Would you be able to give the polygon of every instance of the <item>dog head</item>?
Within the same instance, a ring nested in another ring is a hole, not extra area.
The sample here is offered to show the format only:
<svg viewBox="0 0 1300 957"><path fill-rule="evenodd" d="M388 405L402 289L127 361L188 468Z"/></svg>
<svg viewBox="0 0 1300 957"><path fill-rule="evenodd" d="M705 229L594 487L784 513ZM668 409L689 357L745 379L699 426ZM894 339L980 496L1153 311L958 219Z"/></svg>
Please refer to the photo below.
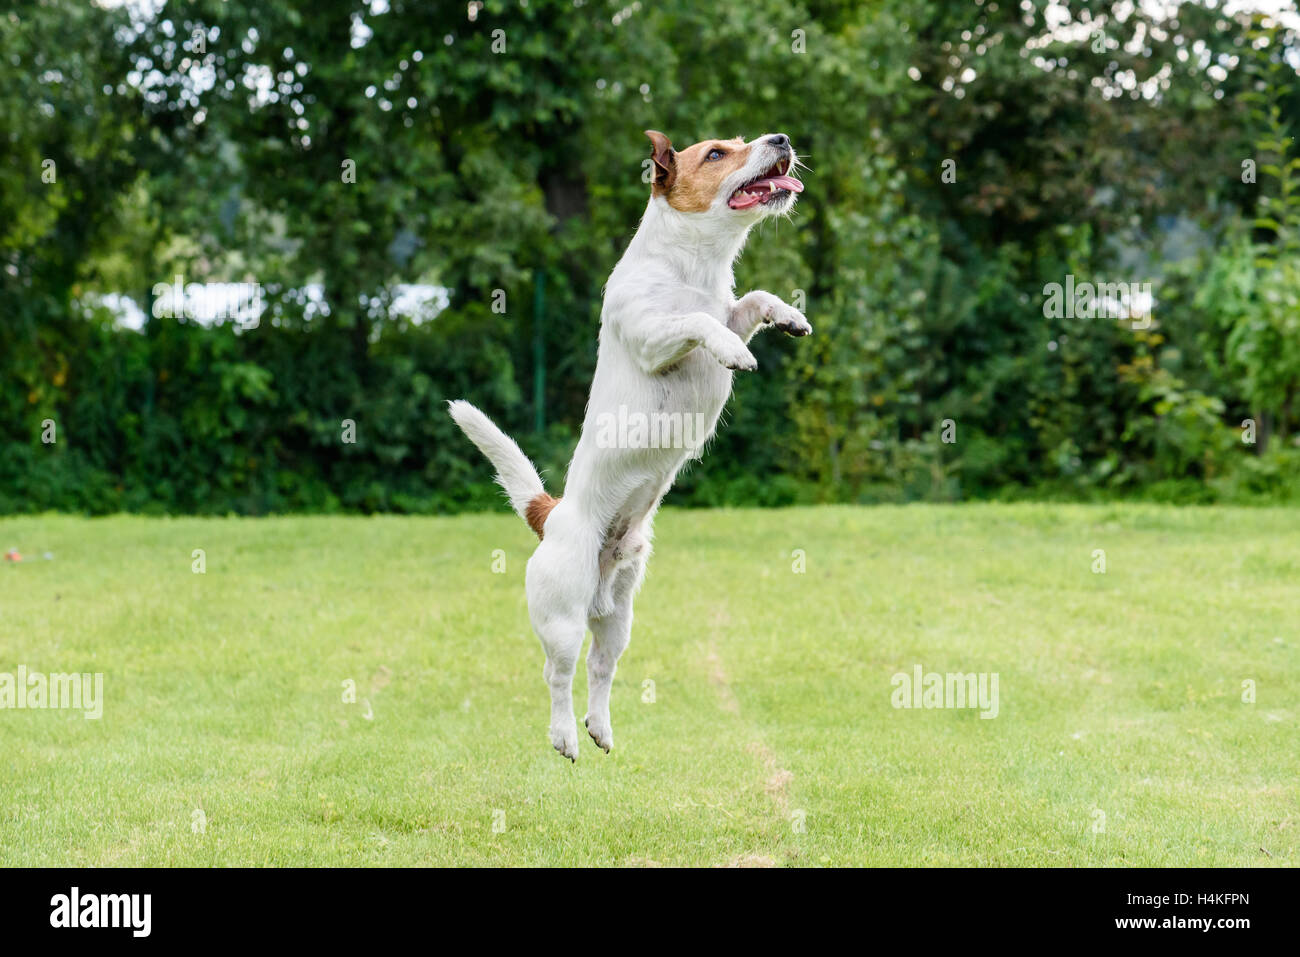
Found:
<svg viewBox="0 0 1300 957"><path fill-rule="evenodd" d="M674 150L667 136L657 131L645 131L652 143L653 197L662 197L667 204L682 213L707 215L749 225L764 216L785 212L792 208L804 185L791 174L798 160L786 134L764 134L747 143L739 137L729 140L707 139L680 151Z"/></svg>

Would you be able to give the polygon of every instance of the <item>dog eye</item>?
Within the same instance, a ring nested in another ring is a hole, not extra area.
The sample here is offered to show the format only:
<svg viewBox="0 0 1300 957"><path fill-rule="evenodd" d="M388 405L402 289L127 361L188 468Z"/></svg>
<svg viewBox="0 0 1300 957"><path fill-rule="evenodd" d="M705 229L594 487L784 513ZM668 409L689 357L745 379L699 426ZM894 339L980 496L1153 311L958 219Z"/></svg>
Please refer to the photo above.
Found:
<svg viewBox="0 0 1300 957"><path fill-rule="evenodd" d="M711 150L710 150L706 158L707 160L712 161L720 159L726 155L725 151L716 148Z"/></svg>

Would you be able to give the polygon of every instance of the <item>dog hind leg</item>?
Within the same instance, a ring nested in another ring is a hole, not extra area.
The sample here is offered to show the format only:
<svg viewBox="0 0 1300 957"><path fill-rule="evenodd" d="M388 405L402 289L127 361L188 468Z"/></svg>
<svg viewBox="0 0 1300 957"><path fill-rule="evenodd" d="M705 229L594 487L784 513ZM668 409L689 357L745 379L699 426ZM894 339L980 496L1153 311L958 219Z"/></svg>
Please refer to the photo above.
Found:
<svg viewBox="0 0 1300 957"><path fill-rule="evenodd" d="M610 611L589 617L588 624L594 637L588 656L588 711L584 721L591 738L608 753L613 742L610 714L610 693L618 661L629 643L633 617L633 600L644 578L649 548L649 538L638 532L634 534L635 558L624 560L616 572L613 587L613 605Z"/></svg>
<svg viewBox="0 0 1300 957"><path fill-rule="evenodd" d="M540 628L535 628L547 654L543 674L551 694L550 740L556 750L572 761L576 761L578 750L578 739L572 701L572 686L585 632L585 625L580 617L551 619Z"/></svg>
<svg viewBox="0 0 1300 957"><path fill-rule="evenodd" d="M618 660L629 643L632 620L632 595L627 595L621 598L612 612L602 617L588 619L593 638L587 659L588 681L588 708L584 722L590 738L608 754L613 744L610 710L610 694Z"/></svg>
<svg viewBox="0 0 1300 957"><path fill-rule="evenodd" d="M569 760L577 760L578 739L572 701L572 686L586 630L586 619L594 588L597 571L595 547L585 548L559 535L553 540L548 534L529 561L525 575L530 619L547 655L543 673L551 695L550 739L554 748Z"/></svg>

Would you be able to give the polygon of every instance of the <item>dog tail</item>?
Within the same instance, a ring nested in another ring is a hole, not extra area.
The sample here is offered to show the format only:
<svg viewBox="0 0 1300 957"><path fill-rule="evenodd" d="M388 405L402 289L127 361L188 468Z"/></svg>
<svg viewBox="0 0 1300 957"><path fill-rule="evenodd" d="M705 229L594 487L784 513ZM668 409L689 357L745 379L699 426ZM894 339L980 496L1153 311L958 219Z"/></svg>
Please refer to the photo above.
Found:
<svg viewBox="0 0 1300 957"><path fill-rule="evenodd" d="M536 469L514 441L503 432L483 413L467 401L454 400L449 403L449 414L465 434L490 461L496 470L496 480L505 492L514 511L524 519L540 539L546 519L559 500L545 492L541 478Z"/></svg>

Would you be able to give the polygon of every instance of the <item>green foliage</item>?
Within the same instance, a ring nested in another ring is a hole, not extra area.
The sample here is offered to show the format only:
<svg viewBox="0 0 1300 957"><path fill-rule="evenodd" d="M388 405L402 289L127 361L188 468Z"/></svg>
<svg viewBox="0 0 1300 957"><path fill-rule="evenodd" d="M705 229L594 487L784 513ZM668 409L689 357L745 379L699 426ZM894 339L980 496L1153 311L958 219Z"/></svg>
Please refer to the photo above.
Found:
<svg viewBox="0 0 1300 957"><path fill-rule="evenodd" d="M371 350L372 384L365 388L339 351L348 344L313 330L287 337L269 327L238 332L230 326L209 329L172 320L154 320L146 336L114 330L107 316L92 315L70 328L76 336L42 337L61 370L29 393L23 418L38 433L46 417L57 423L56 442L9 442L0 463L0 512L78 509L100 514L122 510L258 514L285 511L442 511L493 503L498 494L461 447L461 437L445 413L445 402L472 389L493 405L506 406L519 401L507 355L490 347L463 354L456 342L504 322L484 310L482 314L462 313L425 326L385 330ZM345 437L348 419L355 425L355 443Z"/></svg>
<svg viewBox="0 0 1300 957"><path fill-rule="evenodd" d="M560 485L590 387L602 285L646 202L644 128L662 128L678 141L785 130L812 167L795 216L757 231L737 268L738 285L801 301L817 332L810 340L757 339L758 374L743 376L707 460L684 474L671 499L693 505L1033 496L1286 497L1300 383L1300 165L1288 123L1300 108L1291 31L1194 2L1180 7L1178 30L1133 5L1093 0L1070 8L1090 34L1051 35L1047 4L667 2L630 6L605 0L503 3L319 0L308 15L292 0L172 0L153 17L71 0L18 3L0 25L0 510L264 512L296 509L429 512L493 502L486 466L446 419L441 401L462 395L488 409ZM127 294L149 313L154 285L181 273L187 281L259 281L268 309L256 330L150 317L142 333L114 327L102 296ZM1114 320L1046 317L1042 289L1069 276L1155 282L1156 323L1149 333ZM447 288L450 306L422 324L391 317L398 287L411 282ZM1191 224L1200 245L1173 255L1174 224ZM544 345L546 384L535 407L533 342ZM1258 159L1261 185L1237 176L1243 155ZM1258 445L1240 442L1242 420L1258 423ZM57 422L59 442L41 442L44 421ZM356 444L339 439L346 419L356 422ZM535 290L545 282L544 315L534 314ZM42 182L44 160L55 160L56 182Z"/></svg>
<svg viewBox="0 0 1300 957"><path fill-rule="evenodd" d="M1205 283L1194 303L1212 316L1218 326L1210 352L1213 364L1236 384L1238 392L1258 422L1260 452L1267 453L1273 437L1286 446L1300 415L1296 397L1300 396L1300 156L1283 107L1286 86L1282 78L1293 71L1280 57L1257 54L1251 61L1254 88L1242 96L1259 131L1253 151L1264 179L1253 224L1256 240L1243 224L1235 224L1210 264ZM1278 33L1252 32L1255 50L1277 49ZM1290 451L1300 454L1300 444L1278 452L1284 459ZM1258 474L1261 466L1253 464L1251 474Z"/></svg>

